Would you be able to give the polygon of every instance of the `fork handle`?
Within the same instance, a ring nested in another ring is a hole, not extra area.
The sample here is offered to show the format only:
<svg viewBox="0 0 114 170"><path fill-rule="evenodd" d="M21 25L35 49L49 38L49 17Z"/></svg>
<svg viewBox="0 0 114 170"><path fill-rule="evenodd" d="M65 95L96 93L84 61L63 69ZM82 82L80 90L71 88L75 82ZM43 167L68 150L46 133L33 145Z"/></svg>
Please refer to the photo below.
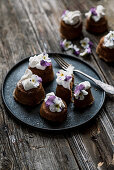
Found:
<svg viewBox="0 0 114 170"><path fill-rule="evenodd" d="M85 76L91 80L104 90L106 92L110 94L114 94L114 87L101 81L94 78L86 74L81 71L77 70L75 70L73 71L81 74Z"/></svg>

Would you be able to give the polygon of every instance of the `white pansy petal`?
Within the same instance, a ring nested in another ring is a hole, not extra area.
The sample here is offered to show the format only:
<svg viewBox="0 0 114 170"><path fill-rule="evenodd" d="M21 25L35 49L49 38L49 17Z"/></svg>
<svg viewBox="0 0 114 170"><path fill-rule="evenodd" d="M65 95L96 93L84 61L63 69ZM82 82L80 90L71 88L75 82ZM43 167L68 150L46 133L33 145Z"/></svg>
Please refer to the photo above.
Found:
<svg viewBox="0 0 114 170"><path fill-rule="evenodd" d="M87 55L88 53L86 48L84 51L85 52L80 53L80 57L81 55L82 57Z"/></svg>
<svg viewBox="0 0 114 170"><path fill-rule="evenodd" d="M53 104L49 106L50 111L52 112L56 112L56 109L54 104Z"/></svg>
<svg viewBox="0 0 114 170"><path fill-rule="evenodd" d="M88 92L84 90L82 90L83 95L88 95Z"/></svg>
<svg viewBox="0 0 114 170"><path fill-rule="evenodd" d="M84 39L88 44L89 42L90 41L88 37L85 37Z"/></svg>
<svg viewBox="0 0 114 170"><path fill-rule="evenodd" d="M76 46L78 45L75 45L73 46L74 50L79 51L81 50Z"/></svg>

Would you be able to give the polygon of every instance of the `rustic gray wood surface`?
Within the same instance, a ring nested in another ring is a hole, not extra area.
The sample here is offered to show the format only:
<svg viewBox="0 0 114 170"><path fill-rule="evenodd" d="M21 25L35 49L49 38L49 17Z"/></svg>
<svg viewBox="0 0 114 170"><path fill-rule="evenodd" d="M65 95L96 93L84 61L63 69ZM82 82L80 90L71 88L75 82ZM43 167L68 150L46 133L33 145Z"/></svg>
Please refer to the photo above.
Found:
<svg viewBox="0 0 114 170"><path fill-rule="evenodd" d="M91 121L90 123L82 128L71 131L63 134L43 133L20 124L13 118L9 115L4 106L0 96L0 170L81 170L79 169L86 170L109 170L114 169L114 131L113 127L114 119L114 96L106 95L106 100L104 105L96 119ZM44 48L43 43L47 44L49 51L56 52L61 52L59 45L60 38L59 29L60 16L65 9L76 10L74 9L79 9L83 14L91 8L89 7L95 6L98 4L103 4L107 10L107 16L109 23L110 29L114 29L114 0L61 0L0 0L0 86L1 86L4 78L8 71L15 63L28 56L41 52ZM91 35L85 31L85 26L84 29L84 35L89 37L94 43L93 53L89 59L84 59L96 69L104 80L106 82L114 85L114 64L108 64L98 58L95 51L97 45L101 36L97 36ZM85 19L84 14L82 19Z"/></svg>

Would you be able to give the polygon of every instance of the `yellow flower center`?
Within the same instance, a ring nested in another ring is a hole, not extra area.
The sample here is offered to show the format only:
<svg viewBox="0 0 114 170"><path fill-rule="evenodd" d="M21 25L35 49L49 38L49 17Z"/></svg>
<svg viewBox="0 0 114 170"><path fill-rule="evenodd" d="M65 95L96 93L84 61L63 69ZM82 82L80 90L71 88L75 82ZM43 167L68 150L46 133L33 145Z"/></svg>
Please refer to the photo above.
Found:
<svg viewBox="0 0 114 170"><path fill-rule="evenodd" d="M35 81L33 78L32 80L33 84Z"/></svg>
<svg viewBox="0 0 114 170"><path fill-rule="evenodd" d="M62 74L61 72L60 76L64 76L63 72Z"/></svg>
<svg viewBox="0 0 114 170"><path fill-rule="evenodd" d="M43 59L46 59L46 56L43 56Z"/></svg>
<svg viewBox="0 0 114 170"><path fill-rule="evenodd" d="M59 108L59 104L56 104L56 108Z"/></svg>
<svg viewBox="0 0 114 170"><path fill-rule="evenodd" d="M66 47L70 46L68 45L70 44L66 44Z"/></svg>
<svg viewBox="0 0 114 170"><path fill-rule="evenodd" d="M83 43L84 47L86 44L84 41Z"/></svg>

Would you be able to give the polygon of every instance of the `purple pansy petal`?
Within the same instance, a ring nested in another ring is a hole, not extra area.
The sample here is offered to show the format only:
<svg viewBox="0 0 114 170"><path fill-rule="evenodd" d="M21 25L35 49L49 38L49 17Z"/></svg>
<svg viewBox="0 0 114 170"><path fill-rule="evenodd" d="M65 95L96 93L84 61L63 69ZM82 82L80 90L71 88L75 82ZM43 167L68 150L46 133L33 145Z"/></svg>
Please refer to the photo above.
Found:
<svg viewBox="0 0 114 170"><path fill-rule="evenodd" d="M46 66L50 66L52 64L46 61Z"/></svg>
<svg viewBox="0 0 114 170"><path fill-rule="evenodd" d="M52 64L47 62L48 61L41 60L40 64L43 66L50 66Z"/></svg>
<svg viewBox="0 0 114 170"><path fill-rule="evenodd" d="M75 50L74 49L74 53L77 57L80 53L80 52Z"/></svg>
<svg viewBox="0 0 114 170"><path fill-rule="evenodd" d="M79 88L80 91L84 89L85 87L82 83L81 85L80 83Z"/></svg>
<svg viewBox="0 0 114 170"><path fill-rule="evenodd" d="M66 10L64 10L62 14L62 16L64 16L66 12Z"/></svg>
<svg viewBox="0 0 114 170"><path fill-rule="evenodd" d="M67 81L73 77L71 76L65 76L64 82L65 81Z"/></svg>
<svg viewBox="0 0 114 170"><path fill-rule="evenodd" d="M38 82L41 83L42 83L42 78L40 77L38 77Z"/></svg>
<svg viewBox="0 0 114 170"><path fill-rule="evenodd" d="M96 9L96 7L95 9L94 7L89 10L91 11L92 15L97 16Z"/></svg>
<svg viewBox="0 0 114 170"><path fill-rule="evenodd" d="M74 93L77 93L79 90L79 85L77 85L74 91Z"/></svg>
<svg viewBox="0 0 114 170"><path fill-rule="evenodd" d="M45 61L43 60L41 60L40 64L43 66L45 66Z"/></svg>
<svg viewBox="0 0 114 170"><path fill-rule="evenodd" d="M91 54L91 48L88 48L87 50L88 54Z"/></svg>
<svg viewBox="0 0 114 170"><path fill-rule="evenodd" d="M63 41L60 41L60 46L63 50L64 48L64 46Z"/></svg>
<svg viewBox="0 0 114 170"><path fill-rule="evenodd" d="M82 84L78 85L77 85L74 91L75 94L79 93L78 94L82 91L80 90L82 90L86 87Z"/></svg>
<svg viewBox="0 0 114 170"><path fill-rule="evenodd" d="M89 45L90 48L93 47L93 44L90 40Z"/></svg>
<svg viewBox="0 0 114 170"><path fill-rule="evenodd" d="M53 104L53 102L56 97L57 96L50 96L46 102L46 106L48 107Z"/></svg>

